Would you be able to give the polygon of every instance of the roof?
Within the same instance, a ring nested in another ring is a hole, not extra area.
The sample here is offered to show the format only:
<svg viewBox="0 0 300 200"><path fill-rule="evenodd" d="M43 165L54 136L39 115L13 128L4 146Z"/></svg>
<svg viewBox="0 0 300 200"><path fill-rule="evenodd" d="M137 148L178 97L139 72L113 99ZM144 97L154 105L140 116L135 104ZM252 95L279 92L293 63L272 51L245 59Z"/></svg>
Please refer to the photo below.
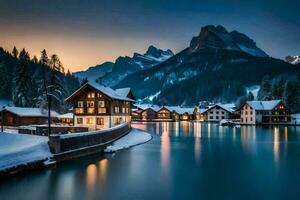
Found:
<svg viewBox="0 0 300 200"><path fill-rule="evenodd" d="M193 114L194 112L194 108L184 108L177 106L165 106L165 108L172 112L174 111L179 114L185 114L183 113Z"/></svg>
<svg viewBox="0 0 300 200"><path fill-rule="evenodd" d="M123 97L127 97L131 90L130 88L119 88L121 89L117 89L115 90L117 94Z"/></svg>
<svg viewBox="0 0 300 200"><path fill-rule="evenodd" d="M62 118L73 119L74 115L73 113L66 113L64 114L58 115L58 118Z"/></svg>
<svg viewBox="0 0 300 200"><path fill-rule="evenodd" d="M127 96L122 96L122 92L123 94L125 90L124 88L119 91L119 93L115 90L109 87L106 87L95 82L91 82L93 81L86 83L77 90L64 101L67 101L75 95L81 90L86 87L89 86L93 88L98 91L102 92L103 93L109 97L113 99L120 100L130 101L134 101L135 100L125 97Z"/></svg>
<svg viewBox="0 0 300 200"><path fill-rule="evenodd" d="M5 110L21 117L47 117L47 111L40 108L36 108L22 107L6 107L2 110ZM51 111L51 116L54 117L58 117L59 114L57 112L53 111Z"/></svg>
<svg viewBox="0 0 300 200"><path fill-rule="evenodd" d="M275 108L281 101L282 100L272 100L270 101L247 101L246 103L252 108L256 110L271 110Z"/></svg>
<svg viewBox="0 0 300 200"><path fill-rule="evenodd" d="M235 107L237 107L233 104L222 104L218 103L220 104L216 104L214 105L209 107L208 109L204 110L202 111L204 112L199 111L202 113L206 112L218 106L219 107L224 110L231 113L235 111Z"/></svg>
<svg viewBox="0 0 300 200"><path fill-rule="evenodd" d="M149 108L157 112L158 111L162 108L156 105L150 104L135 104L135 106L143 110L149 109Z"/></svg>

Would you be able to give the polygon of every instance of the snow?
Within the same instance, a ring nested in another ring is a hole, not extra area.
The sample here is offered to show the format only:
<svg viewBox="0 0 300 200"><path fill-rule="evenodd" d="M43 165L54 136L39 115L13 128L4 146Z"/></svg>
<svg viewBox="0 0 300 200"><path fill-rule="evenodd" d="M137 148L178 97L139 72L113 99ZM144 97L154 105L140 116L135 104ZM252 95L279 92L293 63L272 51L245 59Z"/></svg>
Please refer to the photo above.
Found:
<svg viewBox="0 0 300 200"><path fill-rule="evenodd" d="M89 135L99 134L103 134L107 133L107 131L115 130L116 129L121 128L127 125L127 123L123 123L118 125L117 125L113 127L106 129L93 131L85 132L76 133L64 134L58 136L62 139L71 138L72 138L84 136Z"/></svg>
<svg viewBox="0 0 300 200"><path fill-rule="evenodd" d="M149 133L136 129L132 129L130 133L114 142L113 144L107 147L104 151L105 153L113 152L131 147L137 145L145 143L152 139L151 133L150 135Z"/></svg>
<svg viewBox="0 0 300 200"><path fill-rule="evenodd" d="M3 109L7 111L8 111L17 115L21 117L47 117L47 111L39 108L21 107L10 107L8 106ZM53 117L57 117L59 114L57 112L53 111L51 111L51 116Z"/></svg>
<svg viewBox="0 0 300 200"><path fill-rule="evenodd" d="M248 87L246 88L247 92L247 94L251 92L253 95L255 100L256 98L257 100L258 93L260 89L260 86L258 85L253 85L255 86Z"/></svg>
<svg viewBox="0 0 300 200"><path fill-rule="evenodd" d="M112 98L115 99L120 100L133 101L135 101L131 99L120 95L117 91L112 89L113 88L107 87L106 87L97 83L93 81L89 81L77 90L71 95L66 99L66 101L72 97L80 91L80 90L88 85L99 91ZM123 87L122 91L124 89Z"/></svg>
<svg viewBox="0 0 300 200"><path fill-rule="evenodd" d="M270 101L247 101L247 104L251 107L256 110L271 110L278 105L281 101L282 100L272 100Z"/></svg>
<svg viewBox="0 0 300 200"><path fill-rule="evenodd" d="M126 98L130 92L131 89L129 88L119 88L121 89L117 89L115 90L118 95L122 97L125 97Z"/></svg>
<svg viewBox="0 0 300 200"><path fill-rule="evenodd" d="M151 109L157 112L157 111L161 109L162 108L156 105L148 104L136 104L133 106L135 106L143 110L150 109Z"/></svg>
<svg viewBox="0 0 300 200"><path fill-rule="evenodd" d="M45 160L51 157L52 155L50 152L48 145L48 137L20 134L0 133L0 170L4 170L21 165L25 165L33 162Z"/></svg>
<svg viewBox="0 0 300 200"><path fill-rule="evenodd" d="M158 92L148 97L147 97L150 101L154 101L152 100L157 97L160 93L160 91L158 91Z"/></svg>
<svg viewBox="0 0 300 200"><path fill-rule="evenodd" d="M165 106L165 108L172 112L175 111L176 113L181 115L186 113L189 114L193 114L194 110L194 108L185 108L177 106Z"/></svg>
<svg viewBox="0 0 300 200"><path fill-rule="evenodd" d="M0 100L0 109L4 108L2 107L5 106L12 106L13 104L11 100L1 99Z"/></svg>
<svg viewBox="0 0 300 200"><path fill-rule="evenodd" d="M61 119L63 118L68 119L73 119L74 115L73 113L66 113L64 114L58 115L58 118Z"/></svg>

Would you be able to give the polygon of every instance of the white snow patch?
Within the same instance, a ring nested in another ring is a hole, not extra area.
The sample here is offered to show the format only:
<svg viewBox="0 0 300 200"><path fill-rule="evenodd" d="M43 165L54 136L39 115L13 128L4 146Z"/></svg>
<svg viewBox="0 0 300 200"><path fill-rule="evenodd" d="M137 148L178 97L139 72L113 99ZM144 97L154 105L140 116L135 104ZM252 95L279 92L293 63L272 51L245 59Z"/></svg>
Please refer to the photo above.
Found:
<svg viewBox="0 0 300 200"><path fill-rule="evenodd" d="M4 170L21 165L25 165L33 162L45 160L51 157L52 155L50 152L48 144L48 137L30 135L20 134L16 134L4 133L0 132L0 170Z"/></svg>
<svg viewBox="0 0 300 200"><path fill-rule="evenodd" d="M291 119L291 124L294 125L300 125L300 113L296 113L298 114L292 114L291 117L292 121Z"/></svg>
<svg viewBox="0 0 300 200"><path fill-rule="evenodd" d="M255 86L248 87L246 88L247 92L247 95L250 91L253 95L255 100L257 99L258 93L260 89L260 86L258 85L253 85Z"/></svg>
<svg viewBox="0 0 300 200"><path fill-rule="evenodd" d="M104 151L105 153L113 152L131 147L137 145L145 143L152 139L151 133L150 135L149 133L136 129L132 129L130 133L114 142L113 144L107 147Z"/></svg>

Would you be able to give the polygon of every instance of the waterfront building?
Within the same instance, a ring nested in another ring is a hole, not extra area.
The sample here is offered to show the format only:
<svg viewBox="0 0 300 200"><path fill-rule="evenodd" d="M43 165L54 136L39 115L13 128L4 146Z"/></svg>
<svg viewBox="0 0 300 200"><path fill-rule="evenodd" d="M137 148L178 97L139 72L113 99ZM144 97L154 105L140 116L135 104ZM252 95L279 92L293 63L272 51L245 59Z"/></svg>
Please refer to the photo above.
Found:
<svg viewBox="0 0 300 200"><path fill-rule="evenodd" d="M73 104L74 124L76 126L87 127L91 130L103 129L112 127L123 122L127 122L130 123L131 119L131 113L132 103L134 102L134 98L130 89L124 89L114 90L94 82L87 82L66 99L66 102Z"/></svg>
<svg viewBox="0 0 300 200"><path fill-rule="evenodd" d="M235 109L235 105L233 104L216 104L212 106L211 106L204 111L203 113L203 117L205 121L214 122L218 122L222 120L223 119L230 119L235 118L235 114L234 113Z"/></svg>
<svg viewBox="0 0 300 200"><path fill-rule="evenodd" d="M74 114L72 113L66 113L64 114L58 115L58 119L60 123L64 124L73 125L74 123Z"/></svg>
<svg viewBox="0 0 300 200"><path fill-rule="evenodd" d="M0 117L1 123L2 125L2 121L4 126L18 126L31 125L46 124L48 121L48 115L47 110L38 108L23 107L19 107L5 106L1 111L1 115ZM59 114L54 111L51 111L51 118L52 122L58 122L58 116Z"/></svg>
<svg viewBox="0 0 300 200"><path fill-rule="evenodd" d="M238 111L240 112L240 123L246 125L267 124L286 124L291 122L291 117L289 109L287 108L281 100L274 100L270 101L247 101L240 107Z"/></svg>

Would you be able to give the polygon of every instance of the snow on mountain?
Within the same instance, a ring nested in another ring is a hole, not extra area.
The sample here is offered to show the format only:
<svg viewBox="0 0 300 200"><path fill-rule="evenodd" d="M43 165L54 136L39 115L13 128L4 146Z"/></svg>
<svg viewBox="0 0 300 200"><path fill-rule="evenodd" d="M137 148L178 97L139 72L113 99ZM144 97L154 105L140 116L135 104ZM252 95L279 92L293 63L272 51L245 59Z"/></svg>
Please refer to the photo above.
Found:
<svg viewBox="0 0 300 200"><path fill-rule="evenodd" d="M287 62L295 65L300 64L300 56L288 56L285 58L286 62Z"/></svg>
<svg viewBox="0 0 300 200"><path fill-rule="evenodd" d="M260 86L258 85L254 85L250 87L246 87L247 94L251 92L253 94L255 101L257 99L258 93L260 89Z"/></svg>

